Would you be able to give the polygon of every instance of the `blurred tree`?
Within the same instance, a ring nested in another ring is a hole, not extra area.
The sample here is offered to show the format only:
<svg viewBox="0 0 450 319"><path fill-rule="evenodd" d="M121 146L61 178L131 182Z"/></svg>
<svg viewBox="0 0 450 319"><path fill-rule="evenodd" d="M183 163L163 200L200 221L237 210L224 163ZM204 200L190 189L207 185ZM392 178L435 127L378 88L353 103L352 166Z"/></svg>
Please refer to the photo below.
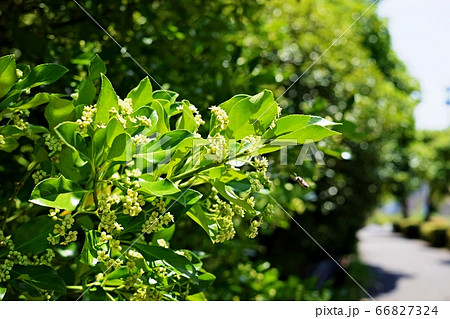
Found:
<svg viewBox="0 0 450 319"><path fill-rule="evenodd" d="M438 207L441 202L450 192L450 139L450 129L443 131L418 131L416 134L416 139L410 148L411 154L410 158L411 166L421 181L427 182L429 186L428 207L425 217L426 220L429 220L431 213L438 212Z"/></svg>

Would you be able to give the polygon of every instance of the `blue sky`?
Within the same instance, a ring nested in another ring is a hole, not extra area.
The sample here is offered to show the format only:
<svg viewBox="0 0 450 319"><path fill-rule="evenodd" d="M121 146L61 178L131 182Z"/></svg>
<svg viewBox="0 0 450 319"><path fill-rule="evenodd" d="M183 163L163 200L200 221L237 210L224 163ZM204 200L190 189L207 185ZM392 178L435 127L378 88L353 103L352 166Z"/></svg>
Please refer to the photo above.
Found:
<svg viewBox="0 0 450 319"><path fill-rule="evenodd" d="M410 73L420 81L422 92L422 101L415 111L416 125L418 129L443 129L450 126L450 106L446 105L447 95L446 87L450 87L450 0L381 0L378 9L379 16L388 18L389 26L393 47L399 57L406 65Z"/></svg>

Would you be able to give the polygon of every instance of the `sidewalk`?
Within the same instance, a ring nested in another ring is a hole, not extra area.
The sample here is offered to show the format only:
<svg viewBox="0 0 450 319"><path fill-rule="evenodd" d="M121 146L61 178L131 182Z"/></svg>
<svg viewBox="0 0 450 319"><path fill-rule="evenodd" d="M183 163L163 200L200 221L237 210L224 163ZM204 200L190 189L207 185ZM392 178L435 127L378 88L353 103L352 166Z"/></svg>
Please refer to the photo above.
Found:
<svg viewBox="0 0 450 319"><path fill-rule="evenodd" d="M359 252L361 261L372 269L375 285L368 290L376 300L391 300L395 301L410 300L450 300L450 250L443 248L433 248L428 246L426 242L419 240L406 239L392 232L390 227L374 225L369 225L358 232L359 242Z"/></svg>

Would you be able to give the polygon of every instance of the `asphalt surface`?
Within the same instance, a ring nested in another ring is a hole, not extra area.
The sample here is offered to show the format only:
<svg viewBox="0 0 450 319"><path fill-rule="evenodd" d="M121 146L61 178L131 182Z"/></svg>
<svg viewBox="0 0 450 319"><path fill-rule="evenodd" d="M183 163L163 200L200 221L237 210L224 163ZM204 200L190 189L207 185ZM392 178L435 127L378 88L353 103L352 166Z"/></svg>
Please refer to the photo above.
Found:
<svg viewBox="0 0 450 319"><path fill-rule="evenodd" d="M442 300L450 300L450 250L443 248L435 248L428 246L426 242L418 239L407 239L398 234L392 232L390 227L386 226L370 225L361 230L358 234L360 240L359 247L360 259L371 269L371 283L369 287L365 284L370 294L377 300L391 301Z"/></svg>

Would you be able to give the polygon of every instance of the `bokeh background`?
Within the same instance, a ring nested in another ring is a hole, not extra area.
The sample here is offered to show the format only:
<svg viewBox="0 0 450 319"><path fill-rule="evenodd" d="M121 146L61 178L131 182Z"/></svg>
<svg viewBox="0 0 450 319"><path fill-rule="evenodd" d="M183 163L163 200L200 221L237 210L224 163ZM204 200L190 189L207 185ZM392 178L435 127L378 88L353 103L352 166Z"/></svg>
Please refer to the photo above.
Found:
<svg viewBox="0 0 450 319"><path fill-rule="evenodd" d="M216 283L205 293L210 300L354 300L370 297L339 267L344 269L374 297L411 299L416 296L397 294L406 287L429 287L449 280L450 250L430 248L450 246L449 180L450 164L449 103L445 83L432 84L419 72L413 77L394 50L387 15L396 22L396 38L403 39L402 30L409 30L409 41L393 42L403 53L408 42L413 50L428 52L429 62L407 55L408 65L417 70L417 65L448 78L449 39L433 28L420 34L421 24L409 17L394 15L410 7L410 2L386 0L379 5L365 0L257 0L173 0L151 1L137 0L83 1L79 2L124 49L119 48L73 1L8 0L0 2L0 55L14 54L19 62L33 65L54 62L67 66L71 71L49 87L51 91L73 94L77 83L85 76L90 59L97 53L106 62L110 79L121 97L137 84L146 74L126 53L130 54L155 80L151 85L180 92L181 98L187 98L203 112L238 93L254 94L263 89L273 90L285 114L305 113L318 115L343 124L335 128L343 134L316 145L324 155L325 166L309 161L296 165L300 148L288 149L288 165L280 165L279 154L271 158L270 174L274 182L272 194L295 219L337 262L339 266L279 208L273 220L263 225L261 235L252 241L239 233L236 240L213 246L199 228L186 221L181 222L172 245L204 251L214 257L205 260L205 269L217 275ZM0 199L6 201L13 188L13 182L25 169L20 150L11 154L0 154ZM444 260L433 274L408 273L408 258L401 260L396 248L415 259L422 259L418 252L424 246L431 253L429 260ZM294 173L300 175L312 186L305 190L289 177ZM415 40L438 37L434 45L419 48ZM376 264L390 258L407 272L388 270L390 264ZM424 11L419 8L415 14L431 21L438 10ZM436 299L450 299L448 288L428 297ZM420 105L420 112L414 113L422 98L428 102ZM427 95L421 95L421 86L427 88ZM423 239L409 241L403 237Z"/></svg>

